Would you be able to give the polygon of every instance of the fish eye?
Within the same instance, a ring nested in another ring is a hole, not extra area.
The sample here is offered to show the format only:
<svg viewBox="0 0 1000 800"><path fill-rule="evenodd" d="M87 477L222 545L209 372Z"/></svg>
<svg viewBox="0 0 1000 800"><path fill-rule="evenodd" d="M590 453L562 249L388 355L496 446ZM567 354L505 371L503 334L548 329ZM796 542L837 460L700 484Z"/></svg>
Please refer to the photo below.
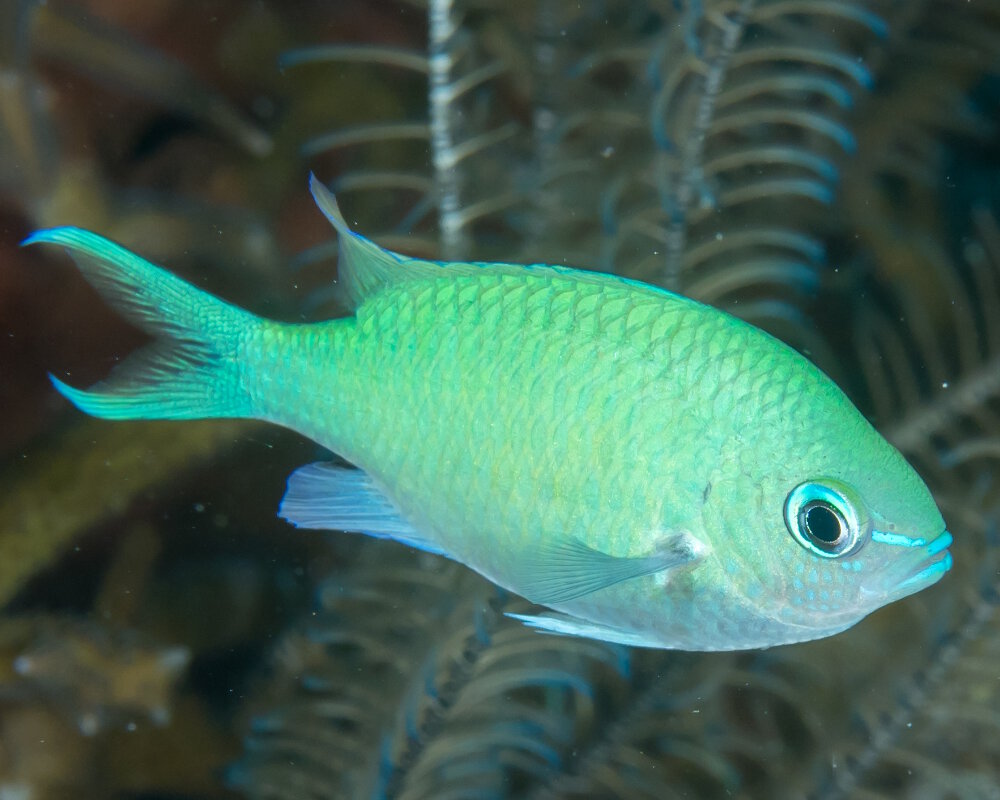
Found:
<svg viewBox="0 0 1000 800"><path fill-rule="evenodd" d="M833 479L821 479L802 483L795 487L787 497L784 510L785 522L792 536L809 551L824 558L837 558L856 552L867 540L871 531L871 522L863 505L850 488L841 482Z"/></svg>

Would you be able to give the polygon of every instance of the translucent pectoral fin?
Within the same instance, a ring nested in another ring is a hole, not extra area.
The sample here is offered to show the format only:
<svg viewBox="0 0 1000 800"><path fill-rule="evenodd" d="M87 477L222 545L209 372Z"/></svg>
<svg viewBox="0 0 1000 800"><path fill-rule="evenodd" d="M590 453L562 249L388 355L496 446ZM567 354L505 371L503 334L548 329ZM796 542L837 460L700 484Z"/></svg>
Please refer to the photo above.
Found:
<svg viewBox="0 0 1000 800"><path fill-rule="evenodd" d="M289 478L286 492L280 505L279 516L299 528L340 530L363 533L377 538L390 538L428 552L445 554L436 544L425 537L403 518L389 500L363 471L321 462L307 465L295 471Z"/></svg>
<svg viewBox="0 0 1000 800"><path fill-rule="evenodd" d="M665 535L656 551L647 556L635 557L620 557L609 555L591 547L572 537L541 543L523 556L519 585L520 593L532 602L544 605L551 605L576 599L630 579L686 565L701 557L705 546L685 531Z"/></svg>
<svg viewBox="0 0 1000 800"><path fill-rule="evenodd" d="M526 615L507 613L506 616L520 621L528 626L551 634L567 636L576 636L600 640L618 644L640 647L663 647L662 643L647 635L627 631L558 612L551 612L541 615Z"/></svg>

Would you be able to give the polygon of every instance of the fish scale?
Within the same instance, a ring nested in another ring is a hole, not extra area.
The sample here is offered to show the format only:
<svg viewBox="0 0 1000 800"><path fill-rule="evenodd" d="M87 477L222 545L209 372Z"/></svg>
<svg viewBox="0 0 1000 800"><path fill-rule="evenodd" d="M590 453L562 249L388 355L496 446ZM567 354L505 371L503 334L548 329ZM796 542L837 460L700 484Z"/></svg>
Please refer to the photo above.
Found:
<svg viewBox="0 0 1000 800"><path fill-rule="evenodd" d="M746 323L677 295L619 277L552 266L423 261L387 251L349 229L332 196L314 179L313 196L340 236L340 279L351 316L314 325L287 325L255 317L206 294L99 236L68 227L38 232L27 240L65 246L100 292L158 340L130 357L99 385L80 391L53 378L56 388L85 412L108 418L256 417L288 426L326 446L355 465L313 464L293 472L279 514L297 526L356 531L452 557L549 610L514 617L542 630L641 646L717 650L763 647L827 636L851 626L879 607L933 584L950 568L950 535L924 482L826 376L799 354Z"/></svg>
<svg viewBox="0 0 1000 800"><path fill-rule="evenodd" d="M580 527L579 516L596 521L580 533L588 545L602 544L615 555L633 556L648 552L652 544L615 516L642 508L646 514L629 521L648 528L664 499L650 496L649 487L631 479L632 469L658 470L671 448L671 418L717 395L715 385L704 398L691 397L681 405L676 388L686 362L671 360L676 374L666 371L634 343L652 338L630 336L623 321L635 303L627 286L577 288L602 299L591 307L600 317L599 332L561 338L551 310L559 303L569 309L563 325L576 329L565 281L505 275L498 290L493 275L407 288L406 284L382 293L358 312L367 324L343 327L345 360L333 367L326 382L342 395L364 400L349 418L367 417L367 424L353 424L350 439L314 437L368 471L383 486L391 486L405 515L420 516L421 499L432 493L444 494L435 508L436 519L423 519L446 549L470 560L482 557L474 548L517 547L546 529L564 531ZM553 435L557 419L596 422L571 448ZM455 283L484 282L491 289L474 293L477 307L457 307ZM587 468L601 463L612 478L596 492L585 490ZM533 487L553 481L566 488L543 505L538 504ZM464 533L484 519L503 522L480 541ZM484 476L522 476L503 495ZM680 478L667 488L682 508L690 505L690 491L679 491ZM673 434L686 441L705 435L690 423ZM483 324L491 301L504 308L493 325ZM404 354L385 345L394 341L417 341L415 349ZM396 309L414 304L413 320L403 327ZM670 347L672 329L661 325L658 347ZM484 418L494 421L494 437L475 423ZM656 317L678 316L667 302ZM625 396L650 398L643 403L615 401ZM566 407L590 397L583 412ZM612 363L596 373L593 362L610 359ZM589 493L593 507L582 507L579 498ZM476 342L476 347L463 355L462 342ZM511 439L510 432L521 429L528 435ZM420 448L399 446L420 439ZM660 410L674 404L674 415ZM401 463L402 452L415 457ZM438 454L421 461L420 453ZM646 329L655 316L647 312ZM490 375L479 374L487 364Z"/></svg>
<svg viewBox="0 0 1000 800"><path fill-rule="evenodd" d="M491 449L504 457L489 460L493 475L512 475L530 469L528 486L553 469L557 451L552 442L553 420L569 415L552 404L565 405L567 398L582 398L590 372L553 372L550 368L564 360L565 343L537 333L527 345L520 340L527 321L544 307L552 288L535 286L529 293L521 280L508 279L510 285L500 300L505 310L496 327L477 326L468 332L461 325L463 315L443 316L441 305L425 302L436 314L433 330L442 332L444 340L430 336L422 337L419 349L403 362L387 363L393 356L381 346L382 332L375 332L369 341L358 341L360 368L349 371L359 382L350 394L359 397L379 396L377 401L367 404L372 426L381 432L376 436L369 430L357 430L357 445L334 443L334 449L346 453L387 485L404 485L421 480L425 484L412 492L416 497L438 485L449 484L457 508L474 517L491 511L477 508L460 491L464 481L477 474L478 455ZM455 454L448 466L458 474L442 474L435 463L419 465L420 475L408 479L387 470L400 441L412 441L415 436L414 426L420 427L429 452ZM572 466L590 462L595 448L600 449L604 441L623 432L619 426L576 443L586 451L583 458L574 452L566 463ZM469 359L441 359L441 352L454 352L456 341L479 341L491 348L469 353ZM477 419L494 421L494 437L468 438ZM390 292L378 301L386 305L385 325L397 324L391 310L397 299ZM426 431L428 417L444 423L438 431ZM445 520L446 527L456 527L471 521L463 518ZM512 440L507 432L519 429L529 434ZM469 397L460 387L475 386L476 395ZM477 374L482 365L489 365L491 376ZM550 405L550 413L536 415L545 403ZM398 408L412 408L413 414L399 415ZM483 316L470 313L467 318L474 321ZM514 485L513 491L524 495L521 486ZM512 509L509 495L502 504Z"/></svg>

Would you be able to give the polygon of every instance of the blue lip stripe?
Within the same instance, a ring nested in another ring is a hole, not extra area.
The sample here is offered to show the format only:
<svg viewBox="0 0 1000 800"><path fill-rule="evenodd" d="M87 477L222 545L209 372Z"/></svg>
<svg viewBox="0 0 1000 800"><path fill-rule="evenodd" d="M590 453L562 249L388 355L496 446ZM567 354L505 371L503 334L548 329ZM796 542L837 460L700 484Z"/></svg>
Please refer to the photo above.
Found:
<svg viewBox="0 0 1000 800"><path fill-rule="evenodd" d="M927 543L925 539L921 538L908 537L902 534L873 530L871 536L872 540L882 543L894 546L915 547L922 547Z"/></svg>
<svg viewBox="0 0 1000 800"><path fill-rule="evenodd" d="M934 555L946 549L951 545L953 540L951 534L946 530L929 545L927 554Z"/></svg>
<svg viewBox="0 0 1000 800"><path fill-rule="evenodd" d="M914 584L922 582L937 575L946 573L952 566L953 561L950 552L942 559L929 565L918 573L899 584L898 588L906 588Z"/></svg>

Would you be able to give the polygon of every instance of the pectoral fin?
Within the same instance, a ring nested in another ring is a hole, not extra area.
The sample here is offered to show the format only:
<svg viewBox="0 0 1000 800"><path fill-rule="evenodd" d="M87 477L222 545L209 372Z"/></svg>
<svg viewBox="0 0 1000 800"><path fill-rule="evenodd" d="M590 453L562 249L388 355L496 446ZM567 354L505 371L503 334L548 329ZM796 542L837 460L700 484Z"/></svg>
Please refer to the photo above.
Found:
<svg viewBox="0 0 1000 800"><path fill-rule="evenodd" d="M518 582L520 593L530 601L544 605L552 605L578 598L627 580L689 564L702 556L705 546L686 531L666 535L654 552L647 556L625 558L609 555L593 548L574 538L566 538L541 544L522 557L523 571Z"/></svg>

